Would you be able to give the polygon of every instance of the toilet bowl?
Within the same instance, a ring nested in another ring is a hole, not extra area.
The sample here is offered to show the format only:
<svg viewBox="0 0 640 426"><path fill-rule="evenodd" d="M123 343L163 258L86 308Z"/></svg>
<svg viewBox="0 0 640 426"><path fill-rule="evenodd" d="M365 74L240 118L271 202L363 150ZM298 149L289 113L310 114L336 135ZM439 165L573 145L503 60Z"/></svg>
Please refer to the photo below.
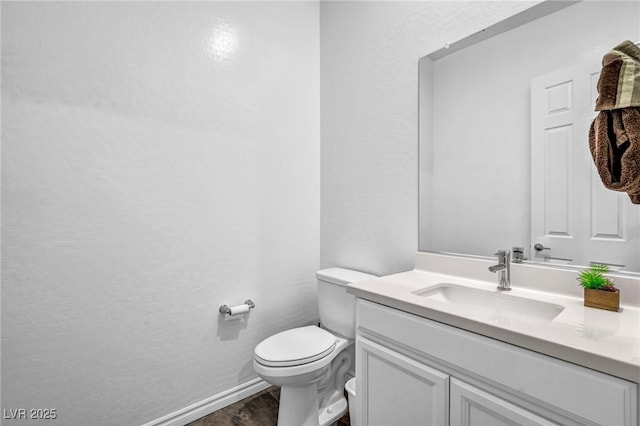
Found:
<svg viewBox="0 0 640 426"><path fill-rule="evenodd" d="M309 326L288 330L277 334L263 341L255 348L254 370L267 382L281 387L280 403L278 417L278 425L315 425L324 426L332 423L345 413L347 404L343 396L333 392L338 385L345 377L353 362L353 355L343 349L354 345L352 341L336 336L325 330L316 326ZM302 344L294 344L296 349L292 355L285 349L289 347L284 345L275 350L275 344L286 341L291 344L291 337L302 339ZM311 346L302 346L314 337L320 337ZM302 358L300 349L307 349Z"/></svg>
<svg viewBox="0 0 640 426"><path fill-rule="evenodd" d="M306 326L283 331L265 339L256 346L254 352L254 369L261 378L267 382L281 387L278 421L278 426L326 426L334 422L347 411L347 401L344 396L344 387L349 372L353 371L355 326L355 298L346 292L346 284L375 277L372 275L340 268L331 268L318 271L318 297L321 326Z"/></svg>

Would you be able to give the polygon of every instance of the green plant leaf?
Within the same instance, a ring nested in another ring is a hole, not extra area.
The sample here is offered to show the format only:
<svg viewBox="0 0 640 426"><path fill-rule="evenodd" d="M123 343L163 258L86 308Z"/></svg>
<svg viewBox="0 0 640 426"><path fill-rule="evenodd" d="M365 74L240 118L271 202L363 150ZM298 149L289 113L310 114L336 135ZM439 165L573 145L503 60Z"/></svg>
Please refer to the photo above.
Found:
<svg viewBox="0 0 640 426"><path fill-rule="evenodd" d="M608 272L609 268L608 265L600 264L592 264L588 269L581 272L577 278L581 286L587 289L614 291L616 290L614 283L602 274Z"/></svg>
<svg viewBox="0 0 640 426"><path fill-rule="evenodd" d="M578 278L579 282L584 288L591 289L599 289L607 285L607 279L601 274L603 273L598 270L589 269L581 272Z"/></svg>

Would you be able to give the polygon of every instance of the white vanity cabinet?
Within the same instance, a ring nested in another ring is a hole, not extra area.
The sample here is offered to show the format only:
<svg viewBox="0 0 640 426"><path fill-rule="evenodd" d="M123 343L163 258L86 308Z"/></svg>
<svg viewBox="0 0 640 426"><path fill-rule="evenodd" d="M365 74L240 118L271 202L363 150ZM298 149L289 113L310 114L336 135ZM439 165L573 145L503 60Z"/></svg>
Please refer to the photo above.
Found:
<svg viewBox="0 0 640 426"><path fill-rule="evenodd" d="M362 425L432 425L436 426L453 425L493 426L506 425L585 425L638 426L638 384L489 338L365 300L357 299L356 363L358 416Z"/></svg>

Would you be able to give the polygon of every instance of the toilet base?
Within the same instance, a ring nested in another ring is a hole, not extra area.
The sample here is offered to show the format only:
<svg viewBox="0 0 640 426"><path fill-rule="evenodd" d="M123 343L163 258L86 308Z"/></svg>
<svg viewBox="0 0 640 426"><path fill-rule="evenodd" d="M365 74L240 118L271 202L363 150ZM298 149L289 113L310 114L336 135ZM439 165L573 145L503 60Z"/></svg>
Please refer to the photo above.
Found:
<svg viewBox="0 0 640 426"><path fill-rule="evenodd" d="M316 382L306 386L287 387L287 386L281 388L279 409L277 426L327 426L336 421L347 412L348 406L346 398L342 397L337 400L326 407L318 408L318 398Z"/></svg>
<svg viewBox="0 0 640 426"><path fill-rule="evenodd" d="M318 417L320 426L328 426L336 421L346 413L348 409L347 400L343 397L333 403L329 406L319 410Z"/></svg>
<svg viewBox="0 0 640 426"><path fill-rule="evenodd" d="M299 386L293 387L285 386L281 388L277 426L319 426L318 410L317 389L316 382L303 386Z"/></svg>

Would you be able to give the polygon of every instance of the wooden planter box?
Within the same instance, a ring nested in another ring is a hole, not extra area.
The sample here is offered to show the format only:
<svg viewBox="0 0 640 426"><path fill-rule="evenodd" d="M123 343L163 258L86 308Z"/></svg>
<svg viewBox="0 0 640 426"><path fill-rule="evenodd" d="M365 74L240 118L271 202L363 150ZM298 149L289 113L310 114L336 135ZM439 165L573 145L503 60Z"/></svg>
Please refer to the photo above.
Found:
<svg viewBox="0 0 640 426"><path fill-rule="evenodd" d="M620 294L619 290L614 291L616 292L590 289L584 289L584 306L619 312L619 305Z"/></svg>

